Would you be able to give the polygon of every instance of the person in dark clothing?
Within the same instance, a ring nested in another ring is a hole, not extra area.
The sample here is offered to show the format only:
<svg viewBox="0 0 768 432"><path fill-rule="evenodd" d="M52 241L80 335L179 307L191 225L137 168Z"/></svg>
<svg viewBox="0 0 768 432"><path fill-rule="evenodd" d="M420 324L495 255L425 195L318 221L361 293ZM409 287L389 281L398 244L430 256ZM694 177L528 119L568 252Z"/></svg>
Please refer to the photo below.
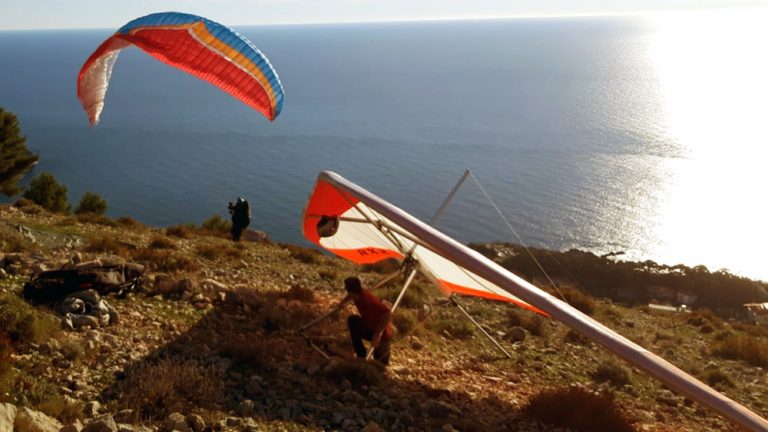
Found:
<svg viewBox="0 0 768 432"><path fill-rule="evenodd" d="M389 363L390 353L390 341L392 334L389 323L391 314L390 308L369 291L362 287L360 279L356 277L350 277L344 280L347 296L342 303L352 299L360 315L353 315L348 318L348 327L353 347L358 358L365 358L367 353L363 340L371 341L371 345L374 349L374 359L386 365Z"/></svg>
<svg viewBox="0 0 768 432"><path fill-rule="evenodd" d="M243 231L247 228L250 223L251 217L248 201L239 196L235 204L230 202L228 208L231 215L232 224L231 233L233 241L238 242L240 239Z"/></svg>

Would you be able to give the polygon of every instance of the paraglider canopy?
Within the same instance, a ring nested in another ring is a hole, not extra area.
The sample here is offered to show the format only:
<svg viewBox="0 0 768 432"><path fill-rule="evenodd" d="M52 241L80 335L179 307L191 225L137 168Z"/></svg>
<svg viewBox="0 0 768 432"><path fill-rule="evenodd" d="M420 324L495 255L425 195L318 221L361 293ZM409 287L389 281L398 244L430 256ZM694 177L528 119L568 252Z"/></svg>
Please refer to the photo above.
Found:
<svg viewBox="0 0 768 432"><path fill-rule="evenodd" d="M148 15L129 22L101 44L87 60L80 71L77 84L78 97L89 118L91 125L97 124L104 105L105 96L113 67L121 50L131 45L135 45L157 59L211 83L262 114L272 121L281 113L284 96L283 87L274 69L267 58L248 39L223 25L199 16L174 12L166 12Z"/></svg>

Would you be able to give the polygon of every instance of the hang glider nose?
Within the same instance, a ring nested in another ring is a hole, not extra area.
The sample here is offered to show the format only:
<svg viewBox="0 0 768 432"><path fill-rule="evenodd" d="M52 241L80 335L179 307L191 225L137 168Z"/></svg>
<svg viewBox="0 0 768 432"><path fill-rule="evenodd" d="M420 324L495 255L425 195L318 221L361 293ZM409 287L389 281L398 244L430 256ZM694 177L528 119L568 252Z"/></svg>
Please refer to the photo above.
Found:
<svg viewBox="0 0 768 432"><path fill-rule="evenodd" d="M304 213L303 230L305 237L314 243L339 256L359 264L369 264L388 259L403 260L409 255L418 263L420 271L437 284L446 296L454 293L513 303L543 315L549 315L483 278L421 245L417 237L396 223L375 210L359 199L335 186L330 173L319 177Z"/></svg>

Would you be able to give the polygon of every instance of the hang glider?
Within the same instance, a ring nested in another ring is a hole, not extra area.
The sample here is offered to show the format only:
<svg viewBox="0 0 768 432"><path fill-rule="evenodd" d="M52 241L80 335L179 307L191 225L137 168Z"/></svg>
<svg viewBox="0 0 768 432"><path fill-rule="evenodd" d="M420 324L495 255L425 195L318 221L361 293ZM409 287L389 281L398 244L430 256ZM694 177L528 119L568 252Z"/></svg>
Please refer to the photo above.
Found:
<svg viewBox="0 0 768 432"><path fill-rule="evenodd" d="M752 431L768 431L768 421L689 375L668 362L615 332L574 308L517 276L475 251L461 244L391 204L333 172L324 171L319 175L303 215L303 233L307 239L337 255L359 264L372 263L389 258L414 260L418 269L437 284L444 293L476 296L509 302L557 319L660 381L670 388L712 409L735 423Z"/></svg>
<svg viewBox="0 0 768 432"><path fill-rule="evenodd" d="M282 85L274 69L267 58L248 39L223 25L199 16L174 12L165 12L148 15L129 22L101 44L86 61L79 73L77 84L77 94L89 118L91 125L97 124L103 108L107 89L114 65L121 50L131 45L136 46L158 60L188 73L212 84L261 113L271 121L279 115L283 105L284 94Z"/></svg>

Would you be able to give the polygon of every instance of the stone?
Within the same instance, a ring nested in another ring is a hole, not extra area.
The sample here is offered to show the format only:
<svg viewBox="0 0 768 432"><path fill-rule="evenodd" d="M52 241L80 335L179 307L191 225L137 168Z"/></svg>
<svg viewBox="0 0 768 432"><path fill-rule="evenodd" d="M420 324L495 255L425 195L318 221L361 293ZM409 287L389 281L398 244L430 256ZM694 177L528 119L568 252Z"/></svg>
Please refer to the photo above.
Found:
<svg viewBox="0 0 768 432"><path fill-rule="evenodd" d="M50 417L43 413L32 410L26 407L22 407L17 409L14 425L23 425L27 426L23 429L27 432L57 432L62 428L62 424L55 419Z"/></svg>
<svg viewBox="0 0 768 432"><path fill-rule="evenodd" d="M426 403L424 407L428 414L432 417L441 418L445 418L451 415L461 416L461 410L456 406L446 402L437 400L431 400Z"/></svg>
<svg viewBox="0 0 768 432"><path fill-rule="evenodd" d="M189 427L195 432L202 432L206 427L205 421L200 415L196 414L189 414L186 418L186 422Z"/></svg>
<svg viewBox="0 0 768 432"><path fill-rule="evenodd" d="M166 418L165 423L165 428L172 431L175 430L183 432L190 430L190 429L186 422L185 418L182 414L177 412L173 412Z"/></svg>
<svg viewBox="0 0 768 432"><path fill-rule="evenodd" d="M13 404L5 403L0 403L0 432L14 432L14 424L17 412L17 408Z"/></svg>
<svg viewBox="0 0 768 432"><path fill-rule="evenodd" d="M238 406L236 412L242 417L246 417L250 416L253 412L254 408L254 403L251 399L246 399L241 402Z"/></svg>
<svg viewBox="0 0 768 432"><path fill-rule="evenodd" d="M82 432L118 432L118 427L111 414L106 414L96 418L90 422L83 428Z"/></svg>
<svg viewBox="0 0 768 432"><path fill-rule="evenodd" d="M0 280L3 280L7 278L8 276L7 272L2 268L0 268Z"/></svg>
<svg viewBox="0 0 768 432"><path fill-rule="evenodd" d="M370 421L362 430L361 432L384 432L384 428L383 430L375 421Z"/></svg>
<svg viewBox="0 0 768 432"><path fill-rule="evenodd" d="M98 414L101 407L100 403L97 401L91 401L87 403L86 403L83 409L83 414L87 417L89 418L94 417Z"/></svg>

